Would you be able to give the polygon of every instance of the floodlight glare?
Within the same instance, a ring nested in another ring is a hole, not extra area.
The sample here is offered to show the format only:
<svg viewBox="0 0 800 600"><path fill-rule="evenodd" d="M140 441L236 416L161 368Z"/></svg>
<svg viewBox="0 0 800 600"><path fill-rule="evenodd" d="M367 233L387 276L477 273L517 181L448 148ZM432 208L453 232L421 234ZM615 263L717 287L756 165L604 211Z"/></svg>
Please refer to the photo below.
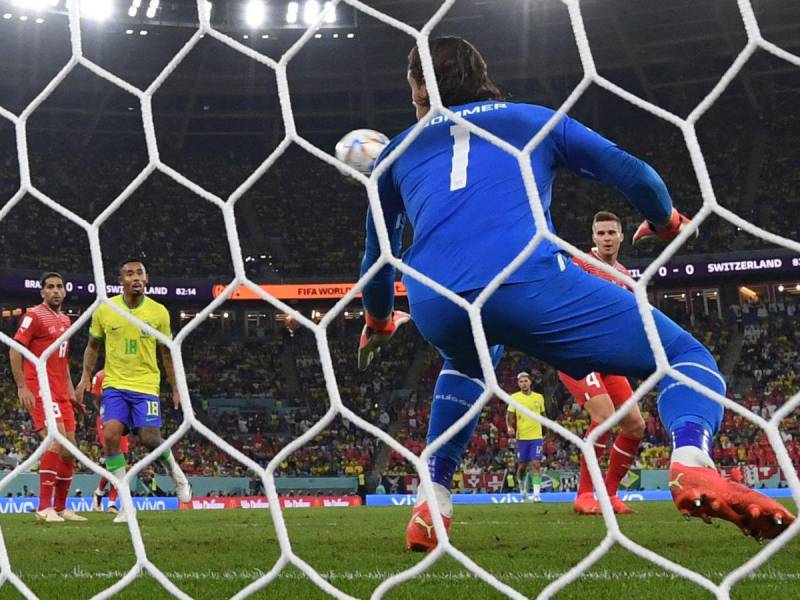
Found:
<svg viewBox="0 0 800 600"><path fill-rule="evenodd" d="M39 11L43 10L49 4L49 0L13 0L12 4L13 6L25 9Z"/></svg>
<svg viewBox="0 0 800 600"><path fill-rule="evenodd" d="M286 22L289 24L293 24L297 23L299 10L299 3L295 1L291 1L287 6Z"/></svg>
<svg viewBox="0 0 800 600"><path fill-rule="evenodd" d="M80 5L81 7L81 16L84 18L100 21L104 21L110 17L112 12L112 4L106 0L83 0Z"/></svg>
<svg viewBox="0 0 800 600"><path fill-rule="evenodd" d="M263 24L266 16L266 6L262 0L249 0L245 6L244 19L248 27L255 28Z"/></svg>
<svg viewBox="0 0 800 600"><path fill-rule="evenodd" d="M324 22L328 24L336 23L337 18L336 15L336 10L331 1L326 1L324 5L324 9L325 15Z"/></svg>
<svg viewBox="0 0 800 600"><path fill-rule="evenodd" d="M160 0L151 0L146 13L146 17L150 19L154 18L160 3Z"/></svg>
<svg viewBox="0 0 800 600"><path fill-rule="evenodd" d="M311 24L315 22L319 16L320 10L319 2L316 0L307 0L304 5L303 12L303 20L305 24Z"/></svg>

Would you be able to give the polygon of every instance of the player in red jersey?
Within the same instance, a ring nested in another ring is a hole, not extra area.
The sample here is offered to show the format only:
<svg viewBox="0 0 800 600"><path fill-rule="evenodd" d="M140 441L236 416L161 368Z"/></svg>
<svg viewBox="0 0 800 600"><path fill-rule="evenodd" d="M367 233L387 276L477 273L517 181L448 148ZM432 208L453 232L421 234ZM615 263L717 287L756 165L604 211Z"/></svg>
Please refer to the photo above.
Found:
<svg viewBox="0 0 800 600"><path fill-rule="evenodd" d="M593 372L578 381L559 371L559 377L580 405L584 407L590 415L591 423L586 435L612 415L618 407L631 397L633 391L626 377ZM634 461L644 434L645 424L637 405L619 423L620 431L611 448L605 483L615 514L626 514L633 511L617 496L618 486ZM617 261L620 246L624 238L621 220L611 212L601 211L594 216L592 226L592 238L596 246L590 251L591 255L622 273L628 275L627 269ZM600 506L593 494L593 486L585 459L582 454L580 462L580 477L574 509L580 514L600 515ZM590 273L606 280L625 286L600 269L576 257L574 262ZM604 455L610 431L595 441L595 449L598 460Z"/></svg>
<svg viewBox="0 0 800 600"><path fill-rule="evenodd" d="M92 379L91 395L92 395L99 414L96 419L96 427L98 443L105 450L106 446L103 425L103 417L102 388L104 376L104 370L99 370ZM98 511L102 511L102 499L109 481L103 476L99 481L97 489L93 492L93 510ZM116 502L118 494L117 488L112 485L108 495L109 499L108 512L117 513ZM125 435L120 438L120 453L127 454L129 450L129 442L128 435Z"/></svg>
<svg viewBox="0 0 800 600"><path fill-rule="evenodd" d="M28 310L22 320L14 338L38 357L60 337L71 325L70 318L61 312L65 291L63 279L57 272L47 272L40 280L42 303ZM47 522L82 521L87 520L66 508L66 499L71 485L74 469L74 460L68 449L54 441L42 457L39 464L40 497L36 520ZM68 341L63 341L47 360L47 373L58 430L75 445L75 422L74 407L82 414L86 413L83 404L77 401L69 370ZM10 352L10 362L21 406L29 411L36 431L43 440L47 434L44 406L35 365L24 359L20 353L12 348Z"/></svg>

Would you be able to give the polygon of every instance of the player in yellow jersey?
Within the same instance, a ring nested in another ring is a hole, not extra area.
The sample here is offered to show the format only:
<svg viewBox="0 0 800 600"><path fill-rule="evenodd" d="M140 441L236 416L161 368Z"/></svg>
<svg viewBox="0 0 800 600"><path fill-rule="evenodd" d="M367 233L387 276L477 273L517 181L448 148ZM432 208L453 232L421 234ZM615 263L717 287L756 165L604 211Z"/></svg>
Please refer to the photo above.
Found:
<svg viewBox="0 0 800 600"><path fill-rule="evenodd" d="M524 414L518 413L514 406L509 405L506 416L506 423L509 435L516 435L517 459L518 463L517 474L521 492L524 499L528 499L528 473L530 472L533 488L533 494L530 499L534 502L541 502L540 492L541 486L541 462L543 455L543 436L541 424ZM535 414L541 415L545 413L545 404L544 397L531 389L532 381L531 376L526 372L520 372L517 376L519 391L512 394L512 398Z"/></svg>
<svg viewBox="0 0 800 600"><path fill-rule="evenodd" d="M103 421L106 454L105 465L116 477L123 477L126 469L125 455L120 452L120 439L130 431L137 435L141 443L150 450L162 444L160 398L161 375L157 361L158 339L129 321L104 303L92 315L89 340L84 353L82 378L76 389L76 397L82 401L85 392L89 387L102 345L105 352L105 374L102 387ZM128 259L121 264L119 280L124 292L110 299L114 304L167 337L171 339L170 318L166 307L144 295L149 279L145 266L140 259ZM181 502L191 501L191 486L169 449L159 459L176 486L176 494ZM161 344L161 355L168 382L172 388L173 402L176 409L181 405L170 350ZM123 508L115 518L114 523L127 522L127 516Z"/></svg>

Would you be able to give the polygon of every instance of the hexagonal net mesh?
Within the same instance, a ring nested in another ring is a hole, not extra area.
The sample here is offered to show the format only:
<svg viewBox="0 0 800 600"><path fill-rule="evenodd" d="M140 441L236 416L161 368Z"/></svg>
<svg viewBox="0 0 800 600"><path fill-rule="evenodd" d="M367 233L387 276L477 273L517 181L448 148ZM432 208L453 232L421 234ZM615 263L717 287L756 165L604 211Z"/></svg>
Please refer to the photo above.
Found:
<svg viewBox="0 0 800 600"><path fill-rule="evenodd" d="M129 484L151 462L192 428L262 478L281 552L273 568L234 596L241 599L269 585L289 563L299 568L321 589L338 598L352 597L338 589L293 552L278 499L273 472L286 457L312 439L339 415L387 444L415 466L425 495L432 497L432 483L426 466L428 458L477 414L494 394L576 445L586 457L600 500L608 535L584 559L545 588L538 597L549 598L585 572L616 544L714 593L719 598L728 598L733 585L765 562L798 532L800 520L718 584L633 542L621 532L606 494L593 442L612 427L666 374L673 377L754 423L765 431L796 502L800 505L800 485L777 427L800 403L800 394L796 395L767 420L704 387L669 366L648 307L646 287L650 279L712 212L761 239L800 253L800 243L766 232L717 203L694 125L724 91L754 52L760 48L800 68L800 58L763 38L749 0L737 0L747 36L747 43L708 95L683 119L617 86L598 73L584 27L579 0L561 0L566 5L585 75L544 128L520 151L443 107L435 85L428 84L432 110L369 178L344 165L297 134L287 77L287 66L327 16L325 11L277 61L239 43L211 26L208 2L197 0L199 26L193 35L145 90L136 87L86 58L81 47L80 0L67 0L72 58L18 116L0 105L0 116L14 123L21 187L0 211L0 221L27 194L84 229L88 235L98 299L40 358L1 332L0 339L35 364L45 406L49 434L33 454L0 482L0 491L38 460L53 439L63 444L88 468L118 485L124 509L135 516ZM633 289L658 368L615 415L584 440L549 419L529 412L501 389L494 374L480 316L482 304L545 238L622 280ZM648 267L637 282L623 276L549 232L530 164L531 152L593 83L681 129L704 201L693 222ZM327 338L327 327L386 263L437 291L468 312L486 383L485 390L469 411L417 456L380 429L360 418L343 404L336 383ZM500 273L472 304L401 262L391 254L376 184L378 176L411 144L423 127L436 115L443 115L517 158L527 190L538 233L517 258ZM324 416L300 437L283 448L264 469L199 422L192 412L181 352L182 341L242 284L267 302L292 316L315 335L331 406ZM237 200L263 175L293 142L366 186L381 246L381 258L317 325L267 293L245 276L234 211ZM46 372L46 359L87 320L102 302L157 337L173 354L184 419L180 427L120 480L95 463L57 432ZM156 169L219 208L223 216L236 275L221 294L171 340L114 306L107 297L98 230L110 216ZM275 71L286 136L272 154L226 199L215 196L161 161L153 123L152 96L205 34ZM140 99L149 161L147 165L92 223L85 220L39 191L31 182L26 131L28 118L78 64ZM374 591L373 598L383 597L390 589L422 573L446 553L478 577L509 598L525 597L495 577L449 543L437 505L430 503L439 545L414 567L386 579ZM420 31L357 0L333 0L328 11L343 3L411 36L419 47L426 82L436 82L428 44L430 33L456 1L445 0ZM189 598L149 560L136 517L128 521L137 561L129 572L95 598L111 598L145 570L175 597ZM11 584L28 599L37 597L12 570L1 532L0 585Z"/></svg>

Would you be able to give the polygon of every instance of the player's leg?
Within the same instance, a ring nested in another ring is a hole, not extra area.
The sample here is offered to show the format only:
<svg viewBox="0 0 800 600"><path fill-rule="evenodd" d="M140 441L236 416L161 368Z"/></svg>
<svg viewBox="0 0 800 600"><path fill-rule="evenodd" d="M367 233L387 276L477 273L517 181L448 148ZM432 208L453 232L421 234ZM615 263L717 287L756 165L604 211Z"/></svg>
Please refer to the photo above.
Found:
<svg viewBox="0 0 800 600"><path fill-rule="evenodd" d="M437 348L444 359L444 365L436 382L427 435L427 444L431 444L469 410L485 389L481 368L474 345L470 324L465 311L443 298L435 298L412 305L412 313L415 323L423 336ZM423 490L418 492L418 500L407 529L406 543L409 548L420 551L433 549L437 542L428 507L428 500L435 500L448 528L452 512L450 493L453 476L460 462L480 418L478 413L452 437L438 448L427 462L434 489L434 499L426 498ZM493 363L495 367L502 356L503 348L498 346L491 349Z"/></svg>
<svg viewBox="0 0 800 600"><path fill-rule="evenodd" d="M111 513L118 513L117 501L118 495L118 491L117 487L112 485L108 493L108 502L107 511ZM129 450L129 439L128 435L123 435L120 440L119 451L122 455L127 457Z"/></svg>
<svg viewBox="0 0 800 600"><path fill-rule="evenodd" d="M102 499L105 495L107 486L109 482L107 478L101 476L96 489L93 493L92 509L95 511L102 511ZM96 431L98 444L101 448L102 452L101 460L104 465L106 450L105 437L103 428L102 417L98 416L96 419Z"/></svg>
<svg viewBox="0 0 800 600"><path fill-rule="evenodd" d="M539 282L501 286L483 308L483 320L489 343L506 343L548 362L576 378L593 371L646 377L656 369L655 361L634 296L618 286L589 275L575 265L567 264L562 271L548 269L546 286ZM678 508L684 513L705 518L718 516L733 522L756 537L774 537L795 519L779 504L758 493L739 488L719 476L710 455L712 440L722 421L723 407L698 391L670 377L664 377L659 383L659 414L673 441L671 489ZM712 356L698 341L659 311L651 309L657 332L672 368L714 392L724 396L724 381Z"/></svg>
<svg viewBox="0 0 800 600"><path fill-rule="evenodd" d="M528 466L529 444L527 440L521 440L517 439L516 444L516 453L518 466L517 470L518 486L523 499L527 496L529 489Z"/></svg>
<svg viewBox="0 0 800 600"><path fill-rule="evenodd" d="M516 475L518 484L519 493L523 495L523 496L527 494L527 475L524 463L518 460L517 465ZM517 450L519 453L519 442L517 442Z"/></svg>
<svg viewBox="0 0 800 600"><path fill-rule="evenodd" d="M138 435L141 443L150 450L157 448L163 441L160 430L161 422L160 399L156 396L136 393L132 396L136 399L132 404L132 419L134 426L134 430ZM174 457L169 447L158 458L176 487L176 495L180 501L186 503L191 501L192 494L189 482Z"/></svg>
<svg viewBox="0 0 800 600"><path fill-rule="evenodd" d="M39 505L36 515L36 520L42 522L63 522L62 518L58 515L53 506L53 501L59 457L60 446L57 442L53 442L43 455L39 463ZM37 434L43 441L47 435L47 431L44 421L44 414L40 398L37 397L37 405L31 410L31 414Z"/></svg>
<svg viewBox="0 0 800 600"><path fill-rule="evenodd" d="M541 498L540 494L541 490L541 461L539 457L529 463L529 469L531 474L532 486L532 502L541 502ZM535 440L535 446L534 455L540 457L542 452L542 440Z"/></svg>
<svg viewBox="0 0 800 600"><path fill-rule="evenodd" d="M55 485L55 480L59 458L59 446L55 441L44 453L39 462L39 504L36 516L37 521L58 522L63 521L52 508ZM33 423L34 429L41 440L46 439L47 431L43 405L41 396L37 395L33 406L30 410L30 415Z"/></svg>
<svg viewBox="0 0 800 600"><path fill-rule="evenodd" d="M585 434L585 438L605 420L613 414L614 408L612 400L605 386L604 379L597 373L593 372L582 378L575 379L559 371L559 377L578 403L590 414L590 425ZM589 471L585 455L581 452L580 461L578 487L574 508L578 514L593 515L601 515L599 504L594 495L594 488ZM605 453L609 436L608 431L594 441L593 446L599 463Z"/></svg>
<svg viewBox="0 0 800 600"><path fill-rule="evenodd" d="M623 417L619 424L620 430L611 446L608 469L605 480L607 491L617 514L625 514L633 512L617 495L619 485L636 459L645 429L645 423L637 404ZM634 394L626 377L615 375L604 375L603 378L616 410Z"/></svg>
<svg viewBox="0 0 800 600"><path fill-rule="evenodd" d="M127 464L125 455L120 451L121 438L132 428L131 408L128 397L128 391L111 388L104 388L102 400L103 408L103 429L105 444L105 468L120 480L125 476ZM125 523L127 519L123 510L114 519L114 523Z"/></svg>
<svg viewBox="0 0 800 600"><path fill-rule="evenodd" d="M59 445L60 462L57 471L54 499L54 508L65 521L79 522L88 520L86 518L77 514L66 506L66 502L73 478L75 467L74 458L66 447ZM65 417L63 423L58 423L59 430L72 444L77 446L75 434L75 422L71 407L68 403L67 407L62 405L62 413ZM70 417L65 413L69 409Z"/></svg>

